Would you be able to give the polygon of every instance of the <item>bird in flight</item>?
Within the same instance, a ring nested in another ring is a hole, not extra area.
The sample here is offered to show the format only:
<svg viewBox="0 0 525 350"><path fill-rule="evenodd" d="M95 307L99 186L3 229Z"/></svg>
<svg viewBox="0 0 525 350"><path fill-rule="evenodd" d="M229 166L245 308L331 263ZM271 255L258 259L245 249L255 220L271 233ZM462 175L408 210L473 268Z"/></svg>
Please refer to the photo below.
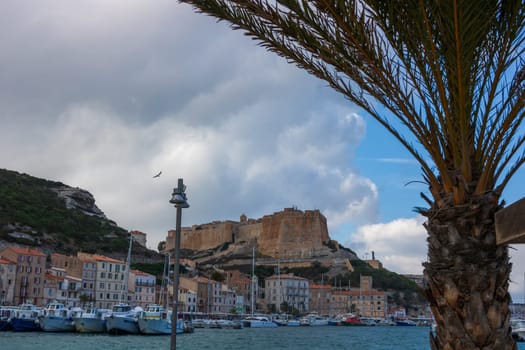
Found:
<svg viewBox="0 0 525 350"><path fill-rule="evenodd" d="M159 172L159 173L153 176L153 178L157 178L160 177L161 173L162 175L162 171Z"/></svg>

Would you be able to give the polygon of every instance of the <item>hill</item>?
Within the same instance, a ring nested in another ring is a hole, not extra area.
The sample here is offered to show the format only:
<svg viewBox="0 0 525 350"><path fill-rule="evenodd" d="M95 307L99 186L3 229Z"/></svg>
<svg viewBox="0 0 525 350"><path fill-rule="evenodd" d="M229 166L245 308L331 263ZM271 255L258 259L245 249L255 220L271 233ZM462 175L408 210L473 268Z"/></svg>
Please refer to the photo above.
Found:
<svg viewBox="0 0 525 350"><path fill-rule="evenodd" d="M128 247L128 231L106 217L104 213L96 206L94 197L86 190L71 187L59 182L47 180L0 168L0 246L11 244L36 247L49 254L54 252L72 255L79 251L101 254L121 258L126 256ZM163 261L158 253L134 243L132 254L141 260L150 259Z"/></svg>

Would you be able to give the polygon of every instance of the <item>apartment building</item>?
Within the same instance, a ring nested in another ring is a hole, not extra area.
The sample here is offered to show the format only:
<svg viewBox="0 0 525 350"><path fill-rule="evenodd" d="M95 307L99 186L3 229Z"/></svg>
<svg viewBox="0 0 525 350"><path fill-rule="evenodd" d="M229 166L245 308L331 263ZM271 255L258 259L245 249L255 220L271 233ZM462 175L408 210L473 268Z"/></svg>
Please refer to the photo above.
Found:
<svg viewBox="0 0 525 350"><path fill-rule="evenodd" d="M297 276L293 274L287 274L273 275L265 279L265 288L266 304L268 309L275 309L275 311L286 311L281 309L284 308L295 309L302 313L310 311L310 306L309 283L308 279Z"/></svg>
<svg viewBox="0 0 525 350"><path fill-rule="evenodd" d="M126 265L124 261L119 260L104 256L94 254L78 253L78 258L82 260L88 260L93 261L97 264L95 269L96 273L94 290L96 306L100 308L106 308L110 309L113 305L119 302L132 302L132 300L127 300L127 288L128 282L126 279Z"/></svg>
<svg viewBox="0 0 525 350"><path fill-rule="evenodd" d="M16 274L14 286L13 304L17 305L26 302L33 302L35 305L44 306L43 294L44 278L46 266L46 255L39 250L28 248L8 247L0 251L0 257L16 263Z"/></svg>
<svg viewBox="0 0 525 350"><path fill-rule="evenodd" d="M5 305L12 304L14 299L15 288L16 270L16 264L8 259L0 258L0 305Z"/></svg>
<svg viewBox="0 0 525 350"><path fill-rule="evenodd" d="M150 304L154 304L156 300L156 290L155 292L156 276L137 270L130 270L128 292L132 299L132 303L136 306L144 307Z"/></svg>

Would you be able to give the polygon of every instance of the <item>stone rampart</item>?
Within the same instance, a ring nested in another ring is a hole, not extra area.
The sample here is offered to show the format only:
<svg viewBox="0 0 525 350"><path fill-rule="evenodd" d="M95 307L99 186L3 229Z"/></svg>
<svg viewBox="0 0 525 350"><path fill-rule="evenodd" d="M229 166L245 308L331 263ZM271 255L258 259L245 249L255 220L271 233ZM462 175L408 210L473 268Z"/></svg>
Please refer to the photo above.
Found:
<svg viewBox="0 0 525 350"><path fill-rule="evenodd" d="M181 249L186 249L198 251L215 248L225 243L256 242L258 252L263 255L272 257L297 255L303 257L310 256L310 252L320 249L330 240L327 227L326 218L317 210L300 211L294 208L285 208L285 209L257 220L248 219L242 214L240 222L230 221L221 221L181 228ZM168 233L166 244L168 250L174 248L175 231L173 230Z"/></svg>

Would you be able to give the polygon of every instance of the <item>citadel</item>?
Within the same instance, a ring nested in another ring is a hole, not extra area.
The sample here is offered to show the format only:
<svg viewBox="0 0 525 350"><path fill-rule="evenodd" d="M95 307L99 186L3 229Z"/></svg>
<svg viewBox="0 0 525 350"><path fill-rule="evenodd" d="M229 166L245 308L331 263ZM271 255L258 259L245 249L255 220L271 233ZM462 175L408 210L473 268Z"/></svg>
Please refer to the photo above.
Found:
<svg viewBox="0 0 525 350"><path fill-rule="evenodd" d="M181 249L196 251L201 251L229 245L243 246L251 248L255 247L260 255L272 258L312 258L320 255L325 250L327 245L338 248L337 242L330 240L327 227L327 221L324 215L318 210L308 210L302 211L295 208L285 208L284 210L256 219L247 218L243 213L240 217L240 221L214 221L210 223L181 228ZM173 250L175 243L175 230L170 230L166 240L166 250Z"/></svg>

